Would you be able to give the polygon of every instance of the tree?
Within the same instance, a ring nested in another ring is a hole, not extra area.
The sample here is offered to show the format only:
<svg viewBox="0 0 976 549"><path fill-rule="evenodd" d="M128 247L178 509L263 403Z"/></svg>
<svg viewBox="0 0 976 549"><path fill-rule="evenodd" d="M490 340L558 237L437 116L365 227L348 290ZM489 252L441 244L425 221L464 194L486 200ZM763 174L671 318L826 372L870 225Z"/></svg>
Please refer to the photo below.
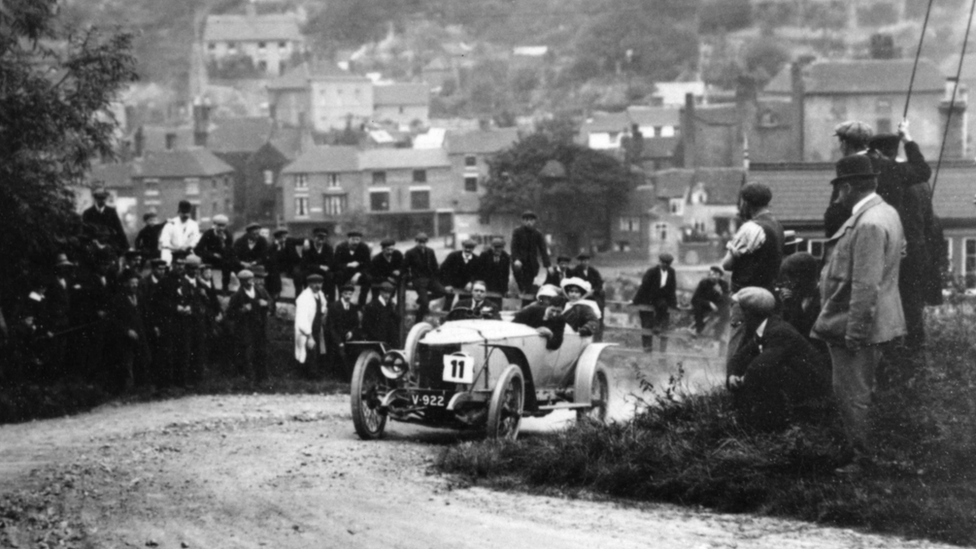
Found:
<svg viewBox="0 0 976 549"><path fill-rule="evenodd" d="M74 198L70 186L82 181L93 157L113 155L113 133L118 125L107 107L123 85L136 79L135 60L131 55L132 35L119 32L105 33L96 28L78 29L67 27L56 16L57 0L7 0L0 8L0 249L4 250L4 261L0 262L0 287L7 288L16 278L30 271L32 266L52 264L54 255L77 233L79 220L74 211Z"/></svg>
<svg viewBox="0 0 976 549"><path fill-rule="evenodd" d="M629 193L637 184L636 178L624 164L611 155L579 145L568 140L555 139L550 133L537 132L524 138L489 161L489 176L485 183L486 194L481 199L481 212L486 214L503 213L513 214L531 208L548 220L546 228L562 242L577 242L584 237L605 241L609 240L612 214L624 204ZM549 177L543 175L544 168L552 165L553 160L564 169L564 175Z"/></svg>

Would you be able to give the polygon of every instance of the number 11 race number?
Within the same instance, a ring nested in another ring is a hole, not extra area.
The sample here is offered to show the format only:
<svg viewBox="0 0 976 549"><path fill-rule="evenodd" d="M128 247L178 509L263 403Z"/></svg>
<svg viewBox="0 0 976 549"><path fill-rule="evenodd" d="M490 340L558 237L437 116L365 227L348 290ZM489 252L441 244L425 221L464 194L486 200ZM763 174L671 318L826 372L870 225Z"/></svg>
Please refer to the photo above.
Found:
<svg viewBox="0 0 976 549"><path fill-rule="evenodd" d="M462 353L443 356L444 365L443 370L443 380L447 382L466 384L473 384L474 376L474 359L469 355Z"/></svg>

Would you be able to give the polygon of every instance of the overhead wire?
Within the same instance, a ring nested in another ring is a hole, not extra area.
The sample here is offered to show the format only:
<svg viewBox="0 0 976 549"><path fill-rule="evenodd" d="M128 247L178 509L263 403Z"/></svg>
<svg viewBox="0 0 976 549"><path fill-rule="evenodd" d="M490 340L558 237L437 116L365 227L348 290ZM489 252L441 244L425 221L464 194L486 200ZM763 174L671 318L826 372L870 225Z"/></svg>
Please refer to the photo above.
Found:
<svg viewBox="0 0 976 549"><path fill-rule="evenodd" d="M934 0L929 0L923 23L911 74L909 87L904 107L903 115L902 119L907 119L909 107L913 89L918 63L922 49L922 47L927 29L929 18Z"/></svg>
<svg viewBox="0 0 976 549"><path fill-rule="evenodd" d="M933 180L931 192L933 196L936 188L940 169L943 158L954 108L957 91L959 87L963 65L973 19L974 11L976 11L976 0L972 0L971 6L962 48L960 55L954 83L952 89L941 146Z"/></svg>

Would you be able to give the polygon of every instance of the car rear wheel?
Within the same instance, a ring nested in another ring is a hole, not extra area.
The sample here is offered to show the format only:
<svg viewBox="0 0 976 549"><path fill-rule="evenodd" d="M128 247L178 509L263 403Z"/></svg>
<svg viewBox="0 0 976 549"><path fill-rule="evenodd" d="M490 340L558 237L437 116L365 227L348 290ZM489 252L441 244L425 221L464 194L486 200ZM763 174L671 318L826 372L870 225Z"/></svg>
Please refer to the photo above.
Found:
<svg viewBox="0 0 976 549"><path fill-rule="evenodd" d="M520 368L516 365L509 365L501 375L492 393L487 420L487 437L491 439L504 440L515 440L518 434L524 405L524 378Z"/></svg>
<svg viewBox="0 0 976 549"><path fill-rule="evenodd" d="M591 384L590 385L590 398L591 408L585 409L577 410L577 421L588 420L604 423L607 421L607 414L609 399L609 377L606 369L602 366L597 366L594 370Z"/></svg>
<svg viewBox="0 0 976 549"><path fill-rule="evenodd" d="M381 412L379 408L382 396L388 391L387 382L380 369L381 359L380 354L373 350L361 352L354 367L351 385L351 408L355 429L359 437L365 440L373 440L381 438L384 432L387 419L386 414Z"/></svg>

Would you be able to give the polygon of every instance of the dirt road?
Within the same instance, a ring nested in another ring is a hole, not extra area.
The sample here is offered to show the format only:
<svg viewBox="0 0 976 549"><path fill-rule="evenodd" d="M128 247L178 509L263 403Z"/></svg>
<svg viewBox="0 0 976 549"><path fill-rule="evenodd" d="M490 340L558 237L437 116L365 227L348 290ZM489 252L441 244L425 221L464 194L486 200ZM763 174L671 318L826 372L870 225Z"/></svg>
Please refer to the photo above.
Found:
<svg viewBox="0 0 976 549"><path fill-rule="evenodd" d="M646 547L692 549L702 547L774 548L931 547L935 545L818 527L805 523L699 512L666 505L636 506L498 492L460 486L457 479L436 474L431 467L442 447L459 442L457 433L392 424L387 441L365 443L355 438L345 396L251 396L192 397L154 403L107 407L75 417L0 427L0 547L71 546L79 547L246 548L335 547L339 548L522 547ZM550 426L527 423L526 437Z"/></svg>

